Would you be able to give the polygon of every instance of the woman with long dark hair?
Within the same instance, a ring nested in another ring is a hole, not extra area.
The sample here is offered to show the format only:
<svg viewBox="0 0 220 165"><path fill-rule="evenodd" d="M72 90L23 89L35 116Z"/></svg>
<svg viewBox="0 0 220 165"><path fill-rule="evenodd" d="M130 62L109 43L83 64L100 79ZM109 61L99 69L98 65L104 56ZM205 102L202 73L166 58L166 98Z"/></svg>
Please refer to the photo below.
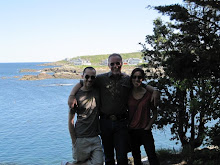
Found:
<svg viewBox="0 0 220 165"><path fill-rule="evenodd" d="M145 78L145 74L143 70L140 68L136 68L132 71L130 79L131 77L132 89L128 99L129 119L129 134L131 141L131 145L132 155L134 159L134 164L137 165L141 165L141 155L140 146L143 144L147 155L150 165L159 165L159 162L157 157L155 151L154 139L151 130L152 124L153 124L157 117L157 109L151 102L151 93L146 90L147 89L143 87L142 82Z"/></svg>

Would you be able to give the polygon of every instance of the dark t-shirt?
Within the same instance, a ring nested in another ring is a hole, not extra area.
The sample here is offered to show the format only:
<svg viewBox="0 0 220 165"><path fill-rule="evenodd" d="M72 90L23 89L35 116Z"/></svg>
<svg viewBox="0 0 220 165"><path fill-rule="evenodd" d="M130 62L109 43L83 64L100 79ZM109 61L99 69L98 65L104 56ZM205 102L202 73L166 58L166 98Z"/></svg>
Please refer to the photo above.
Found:
<svg viewBox="0 0 220 165"><path fill-rule="evenodd" d="M98 135L99 133L100 135L99 118L99 112L100 102L99 93L98 89L94 89L96 88L93 89L89 91L84 91L80 89L76 94L77 104L78 102L78 107L75 107L73 112L77 113L77 120L75 125L75 129L76 137L93 137Z"/></svg>
<svg viewBox="0 0 220 165"><path fill-rule="evenodd" d="M112 114L116 115L118 114L122 114L126 113L127 109L127 104L129 92L131 87L130 82L129 76L122 74L116 77L110 72L109 72L97 76L96 81L96 85L99 89L100 90L101 102L101 109L100 107L101 113L108 115L112 115Z"/></svg>

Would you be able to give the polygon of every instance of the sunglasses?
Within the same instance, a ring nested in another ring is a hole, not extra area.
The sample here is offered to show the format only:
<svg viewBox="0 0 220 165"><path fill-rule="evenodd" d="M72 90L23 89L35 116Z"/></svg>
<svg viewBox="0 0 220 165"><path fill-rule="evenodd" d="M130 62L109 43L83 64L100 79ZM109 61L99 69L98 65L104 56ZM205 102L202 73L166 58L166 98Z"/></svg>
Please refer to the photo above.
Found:
<svg viewBox="0 0 220 165"><path fill-rule="evenodd" d="M141 76L132 76L132 80L133 79L139 78L137 79L139 80L144 78Z"/></svg>
<svg viewBox="0 0 220 165"><path fill-rule="evenodd" d="M116 62L114 63L110 63L110 66L114 66L116 64L118 66L122 64L120 62Z"/></svg>
<svg viewBox="0 0 220 165"><path fill-rule="evenodd" d="M93 80L97 77L93 76L85 75L85 79L89 80L87 79L91 78L91 80Z"/></svg>

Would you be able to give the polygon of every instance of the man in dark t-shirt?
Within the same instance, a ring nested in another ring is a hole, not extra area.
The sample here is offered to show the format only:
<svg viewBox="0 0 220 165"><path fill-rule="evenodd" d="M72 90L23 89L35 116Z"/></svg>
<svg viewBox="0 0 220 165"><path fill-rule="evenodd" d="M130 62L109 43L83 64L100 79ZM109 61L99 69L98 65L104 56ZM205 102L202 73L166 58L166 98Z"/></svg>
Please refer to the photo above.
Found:
<svg viewBox="0 0 220 165"><path fill-rule="evenodd" d="M92 67L86 67L83 72L82 79L83 77L83 85L78 91L75 96L77 101L78 105L70 109L69 116L69 122L68 120L69 127L69 131L71 136L73 148L73 159L74 159L73 163L65 162L64 165L80 164L93 165L103 165L103 152L99 135L100 133L99 118L99 114L100 102L99 93L98 89L93 87L94 82L96 77L96 70ZM77 113L77 119L74 125L74 117Z"/></svg>

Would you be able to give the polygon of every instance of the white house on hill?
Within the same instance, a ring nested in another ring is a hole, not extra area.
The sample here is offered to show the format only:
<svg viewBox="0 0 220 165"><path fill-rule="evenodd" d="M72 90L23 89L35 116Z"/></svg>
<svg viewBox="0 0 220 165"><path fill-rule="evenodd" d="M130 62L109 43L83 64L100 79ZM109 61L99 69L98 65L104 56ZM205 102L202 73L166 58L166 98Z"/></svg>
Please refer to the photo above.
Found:
<svg viewBox="0 0 220 165"><path fill-rule="evenodd" d="M91 65L91 62L89 60L85 60L80 58L76 59L75 59L71 61L74 65Z"/></svg>
<svg viewBox="0 0 220 165"><path fill-rule="evenodd" d="M124 65L139 65L137 64L142 63L142 59L136 58L130 58L128 59L127 59L123 61Z"/></svg>
<svg viewBox="0 0 220 165"><path fill-rule="evenodd" d="M108 64L108 59L104 59L106 60L102 60L100 63L100 65L104 65L107 66Z"/></svg>

